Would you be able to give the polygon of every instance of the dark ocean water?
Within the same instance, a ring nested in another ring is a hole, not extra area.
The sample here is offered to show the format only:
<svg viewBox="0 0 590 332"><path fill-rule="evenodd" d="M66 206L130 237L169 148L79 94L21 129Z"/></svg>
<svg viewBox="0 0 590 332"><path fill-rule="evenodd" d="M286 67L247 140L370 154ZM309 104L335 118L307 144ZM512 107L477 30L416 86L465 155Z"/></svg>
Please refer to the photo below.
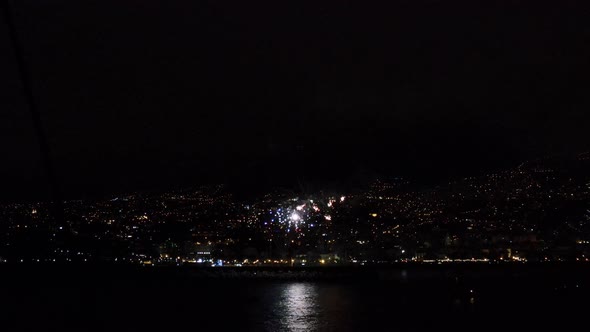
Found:
<svg viewBox="0 0 590 332"><path fill-rule="evenodd" d="M404 331L427 330L525 330L540 329L579 330L578 324L587 322L590 297L588 266L505 267L465 268L461 267L443 268L437 266L426 268L394 268L383 270L361 271L328 278L307 280L284 280L247 278L229 279L206 277L184 270L149 271L109 268L62 269L48 268L0 269L2 303L0 325L7 331L205 331L221 330L242 331Z"/></svg>

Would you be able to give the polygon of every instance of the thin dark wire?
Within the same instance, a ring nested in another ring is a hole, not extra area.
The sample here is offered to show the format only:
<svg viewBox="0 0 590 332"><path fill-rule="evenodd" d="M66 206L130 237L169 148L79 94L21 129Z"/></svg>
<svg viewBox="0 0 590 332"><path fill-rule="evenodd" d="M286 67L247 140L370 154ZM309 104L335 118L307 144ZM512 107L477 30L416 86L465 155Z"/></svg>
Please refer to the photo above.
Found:
<svg viewBox="0 0 590 332"><path fill-rule="evenodd" d="M61 194L51 156L51 152L44 129L43 128L40 113L35 100L29 72L25 61L23 48L19 41L18 35L15 24L12 7L9 0L3 0L2 7L10 40L16 60L16 66L21 82L23 90L25 102L31 116L35 132L38 140L41 157L49 184L51 199L54 204L55 211L54 212L58 222L63 222L63 211L61 207Z"/></svg>

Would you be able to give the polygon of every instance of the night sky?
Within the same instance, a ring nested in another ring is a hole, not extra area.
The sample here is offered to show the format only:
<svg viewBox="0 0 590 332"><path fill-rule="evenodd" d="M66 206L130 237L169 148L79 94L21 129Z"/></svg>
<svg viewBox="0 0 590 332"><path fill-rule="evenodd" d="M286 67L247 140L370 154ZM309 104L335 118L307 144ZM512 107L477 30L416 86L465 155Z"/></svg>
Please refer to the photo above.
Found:
<svg viewBox="0 0 590 332"><path fill-rule="evenodd" d="M369 5L361 1L207 1L106 0L92 1L54 0L18 0L14 6L17 27L64 197L83 197L130 190L155 190L223 181L245 192L280 186L297 188L300 182L315 188L356 182L382 175L407 176L417 181L432 182L509 167L527 159L557 153L575 153L590 149L590 6L584 1L553 1L543 5L536 1L392 1L386 6ZM47 187L31 117L26 108L4 19L0 20L0 135L2 199L38 199L46 196Z"/></svg>

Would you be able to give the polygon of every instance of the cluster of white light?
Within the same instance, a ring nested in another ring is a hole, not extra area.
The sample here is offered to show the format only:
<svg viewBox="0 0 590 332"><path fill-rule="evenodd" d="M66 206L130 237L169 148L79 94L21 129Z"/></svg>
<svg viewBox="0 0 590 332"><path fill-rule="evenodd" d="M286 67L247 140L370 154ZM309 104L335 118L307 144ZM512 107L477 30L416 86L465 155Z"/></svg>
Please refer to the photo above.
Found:
<svg viewBox="0 0 590 332"><path fill-rule="evenodd" d="M332 218L330 214L323 214L330 211L320 206L312 200L308 200L302 201L296 198L287 200L282 206L277 208L268 210L271 219L269 224L281 225L280 227L287 232L293 231L295 228L299 231L303 230L304 226L309 221L312 216L322 212L324 219L331 222ZM345 201L345 196L333 197L328 200L327 204L328 208L333 208L336 203ZM318 225L313 224L309 224L308 227L313 227ZM269 223L265 222L266 226Z"/></svg>

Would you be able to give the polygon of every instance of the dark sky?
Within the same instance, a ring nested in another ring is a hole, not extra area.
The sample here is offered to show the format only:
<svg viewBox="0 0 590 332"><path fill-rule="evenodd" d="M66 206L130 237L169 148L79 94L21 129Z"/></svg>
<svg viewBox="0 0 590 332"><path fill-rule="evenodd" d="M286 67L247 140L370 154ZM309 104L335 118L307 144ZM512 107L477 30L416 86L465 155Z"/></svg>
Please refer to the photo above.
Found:
<svg viewBox="0 0 590 332"><path fill-rule="evenodd" d="M243 189L296 184L298 180L315 185L352 181L380 174L401 175L433 181L510 166L521 160L552 153L583 151L590 148L590 8L586 1L554 1L543 6L536 1L390 1L388 5L370 5L360 1L274 1L38 0L19 0L14 7L18 30L61 185L66 196L82 196L134 189L156 189L210 182L227 182ZM3 199L42 197L47 186L30 117L26 110L4 19L0 23L0 169Z"/></svg>

